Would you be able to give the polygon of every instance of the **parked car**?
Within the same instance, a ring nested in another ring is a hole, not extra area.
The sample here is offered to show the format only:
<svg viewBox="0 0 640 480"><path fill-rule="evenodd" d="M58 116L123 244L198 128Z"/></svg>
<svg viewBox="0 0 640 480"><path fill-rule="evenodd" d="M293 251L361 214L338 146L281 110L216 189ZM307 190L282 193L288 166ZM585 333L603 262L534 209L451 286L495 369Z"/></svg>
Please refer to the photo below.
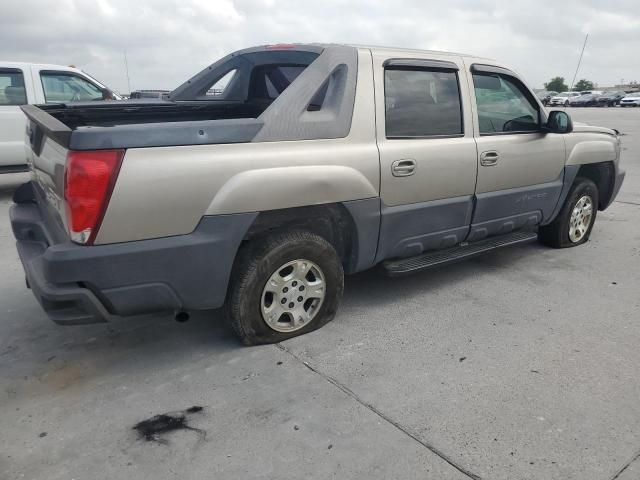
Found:
<svg viewBox="0 0 640 480"><path fill-rule="evenodd" d="M543 90L536 93L536 95L546 107L549 103L550 99L555 96L558 95L558 92L552 91L547 91Z"/></svg>
<svg viewBox="0 0 640 480"><path fill-rule="evenodd" d="M610 92L605 92L597 97L596 102L596 106L607 106L611 107L619 105L620 101L627 94L623 91L608 91Z"/></svg>
<svg viewBox="0 0 640 480"><path fill-rule="evenodd" d="M171 92L168 90L138 90L131 92L129 99L148 99L153 98L162 99Z"/></svg>
<svg viewBox="0 0 640 480"><path fill-rule="evenodd" d="M621 99L619 105L622 107L636 107L640 106L640 92L635 92L627 95Z"/></svg>
<svg viewBox="0 0 640 480"><path fill-rule="evenodd" d="M600 95L604 92L597 90L587 90L583 91L580 91L580 95Z"/></svg>
<svg viewBox="0 0 640 480"><path fill-rule="evenodd" d="M24 142L24 132L26 124L26 117L20 109L20 105L115 99L119 99L118 95L84 72L76 68L57 65L53 65L7 62L0 61L0 173L18 172L27 170Z"/></svg>
<svg viewBox="0 0 640 480"><path fill-rule="evenodd" d="M563 92L551 98L548 104L550 106L565 106L565 107L569 106L570 99L580 96L580 92Z"/></svg>
<svg viewBox="0 0 640 480"><path fill-rule="evenodd" d="M483 58L441 52L312 44L257 47L236 52L207 67L171 93L166 101L104 102L22 107L29 118L29 157L34 179L16 191L10 219L30 288L52 320L61 324L87 323L152 312L174 312L181 321L192 311L224 307L228 320L245 344L276 342L317 329L335 317L343 290L343 275L378 266L390 276L404 275L536 239L555 248L579 246L588 240L598 211L606 209L616 196L625 175L619 167L620 143L616 130L572 122L566 111L547 111L518 74L503 65ZM213 84L232 71L231 78L220 94L207 96Z"/></svg>
<svg viewBox="0 0 640 480"><path fill-rule="evenodd" d="M585 107L596 106L599 95L595 94L584 94L569 100L570 106L575 107Z"/></svg>

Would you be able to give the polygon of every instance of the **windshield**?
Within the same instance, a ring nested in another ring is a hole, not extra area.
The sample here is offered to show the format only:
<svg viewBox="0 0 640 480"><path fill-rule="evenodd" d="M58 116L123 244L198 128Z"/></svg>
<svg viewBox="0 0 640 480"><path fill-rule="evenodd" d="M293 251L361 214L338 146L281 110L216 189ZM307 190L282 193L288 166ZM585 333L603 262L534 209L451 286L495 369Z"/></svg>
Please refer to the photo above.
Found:
<svg viewBox="0 0 640 480"><path fill-rule="evenodd" d="M633 92L635 93L631 93L627 95L627 97L631 97L635 98L640 97L640 92Z"/></svg>

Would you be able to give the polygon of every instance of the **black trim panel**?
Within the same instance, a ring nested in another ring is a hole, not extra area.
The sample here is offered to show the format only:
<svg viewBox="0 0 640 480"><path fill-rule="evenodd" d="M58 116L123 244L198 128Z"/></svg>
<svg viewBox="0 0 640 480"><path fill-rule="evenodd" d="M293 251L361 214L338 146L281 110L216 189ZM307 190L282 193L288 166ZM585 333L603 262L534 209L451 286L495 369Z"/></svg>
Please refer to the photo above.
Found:
<svg viewBox="0 0 640 480"><path fill-rule="evenodd" d="M15 173L19 173L28 172L29 170L28 165L24 164L22 165L8 165L0 166L0 174L7 173L5 174Z"/></svg>
<svg viewBox="0 0 640 480"><path fill-rule="evenodd" d="M473 195L463 196L410 204L393 206L382 205L380 234L376 261L381 261L385 259L407 257L418 255L427 250L451 247L464 240L468 232L472 214Z"/></svg>

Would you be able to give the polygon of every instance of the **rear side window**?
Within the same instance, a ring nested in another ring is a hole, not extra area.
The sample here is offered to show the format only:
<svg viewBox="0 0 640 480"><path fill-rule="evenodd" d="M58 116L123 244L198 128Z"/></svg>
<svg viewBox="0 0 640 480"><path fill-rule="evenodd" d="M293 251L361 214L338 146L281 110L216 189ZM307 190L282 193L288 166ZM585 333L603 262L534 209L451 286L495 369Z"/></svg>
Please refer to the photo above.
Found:
<svg viewBox="0 0 640 480"><path fill-rule="evenodd" d="M463 124L459 86L457 72L409 68L394 68L385 70L385 104L386 134L387 138L415 138L439 136L458 136L463 134Z"/></svg>
<svg viewBox="0 0 640 480"><path fill-rule="evenodd" d="M27 104L27 100L23 74L21 70L17 69L0 69L0 105L22 105Z"/></svg>
<svg viewBox="0 0 640 480"><path fill-rule="evenodd" d="M50 103L103 100L103 93L102 89L80 76L72 73L60 72L41 72L41 79L45 97L45 102Z"/></svg>
<svg viewBox="0 0 640 480"><path fill-rule="evenodd" d="M473 78L478 114L479 128L480 134L487 135L501 133L510 133L536 131L540 130L540 116L537 104L527 90L518 80L504 75L489 73L474 73Z"/></svg>
<svg viewBox="0 0 640 480"><path fill-rule="evenodd" d="M234 78L238 70L234 69L225 74L224 76L217 80L214 84L210 86L205 95L208 97L218 97L224 94L228 86Z"/></svg>

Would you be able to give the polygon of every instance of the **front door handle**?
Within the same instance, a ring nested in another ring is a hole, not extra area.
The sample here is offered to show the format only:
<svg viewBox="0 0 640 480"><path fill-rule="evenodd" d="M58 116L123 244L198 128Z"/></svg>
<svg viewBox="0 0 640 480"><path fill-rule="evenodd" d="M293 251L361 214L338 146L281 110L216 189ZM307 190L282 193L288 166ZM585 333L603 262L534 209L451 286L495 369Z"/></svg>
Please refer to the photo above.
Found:
<svg viewBox="0 0 640 480"><path fill-rule="evenodd" d="M499 153L496 151L486 151L481 153L480 158L480 162L482 166L493 166L497 164L499 157Z"/></svg>
<svg viewBox="0 0 640 480"><path fill-rule="evenodd" d="M393 162L391 167L392 175L396 177L400 177L409 176L414 174L417 166L415 159L403 159L401 160L397 160Z"/></svg>

